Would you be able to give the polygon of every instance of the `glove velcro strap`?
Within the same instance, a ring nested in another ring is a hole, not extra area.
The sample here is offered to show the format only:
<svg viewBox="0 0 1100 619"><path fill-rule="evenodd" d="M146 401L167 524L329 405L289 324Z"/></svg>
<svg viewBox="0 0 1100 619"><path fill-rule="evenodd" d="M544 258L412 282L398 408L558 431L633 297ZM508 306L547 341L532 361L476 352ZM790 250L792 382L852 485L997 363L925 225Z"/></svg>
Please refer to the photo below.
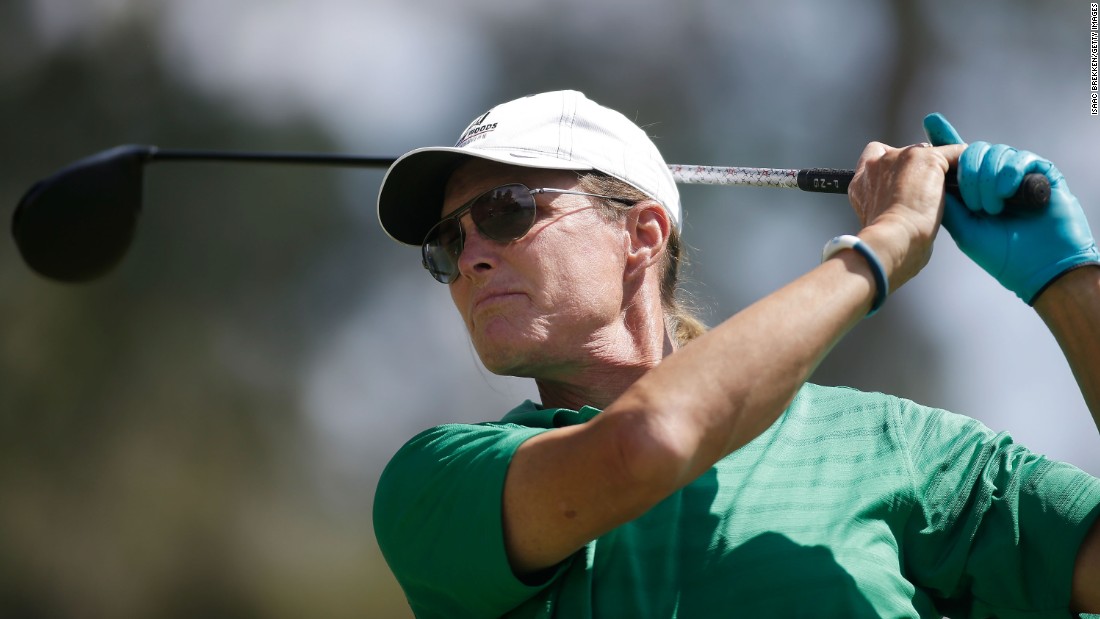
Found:
<svg viewBox="0 0 1100 619"><path fill-rule="evenodd" d="M1100 254L1094 244L1087 249L1064 259L1032 278L1042 282L1029 297L1019 293L1018 296L1032 307L1042 293L1065 274L1078 268L1094 265L1100 265Z"/></svg>

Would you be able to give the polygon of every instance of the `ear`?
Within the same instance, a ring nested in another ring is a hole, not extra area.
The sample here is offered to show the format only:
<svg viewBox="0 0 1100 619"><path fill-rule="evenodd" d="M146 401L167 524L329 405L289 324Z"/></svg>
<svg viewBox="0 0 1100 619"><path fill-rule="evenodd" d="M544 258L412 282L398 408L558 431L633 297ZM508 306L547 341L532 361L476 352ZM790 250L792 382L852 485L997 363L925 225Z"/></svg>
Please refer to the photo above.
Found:
<svg viewBox="0 0 1100 619"><path fill-rule="evenodd" d="M649 266L657 264L666 247L670 233L670 220L664 208L655 200L644 200L634 205L627 217L626 224L626 231L628 235L628 244L626 260L626 275L644 272Z"/></svg>

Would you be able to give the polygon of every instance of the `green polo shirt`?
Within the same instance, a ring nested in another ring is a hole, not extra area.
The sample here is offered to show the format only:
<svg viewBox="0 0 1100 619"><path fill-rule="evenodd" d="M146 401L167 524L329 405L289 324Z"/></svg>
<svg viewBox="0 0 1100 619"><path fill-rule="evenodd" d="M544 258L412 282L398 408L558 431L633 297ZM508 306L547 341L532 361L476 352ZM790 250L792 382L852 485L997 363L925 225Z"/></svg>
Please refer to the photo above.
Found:
<svg viewBox="0 0 1100 619"><path fill-rule="evenodd" d="M760 436L639 517L590 542L537 585L523 583L512 574L504 551L501 516L503 483L512 454L525 439L557 427L585 423L600 411L545 409L527 401L496 423L442 425L415 436L394 456L381 477L374 505L374 526L379 545L418 618L586 618L837 617L1067 617L1074 560L1081 541L1100 511L1100 481L1072 466L1041 457L971 419L890 396L807 384L780 418Z"/></svg>

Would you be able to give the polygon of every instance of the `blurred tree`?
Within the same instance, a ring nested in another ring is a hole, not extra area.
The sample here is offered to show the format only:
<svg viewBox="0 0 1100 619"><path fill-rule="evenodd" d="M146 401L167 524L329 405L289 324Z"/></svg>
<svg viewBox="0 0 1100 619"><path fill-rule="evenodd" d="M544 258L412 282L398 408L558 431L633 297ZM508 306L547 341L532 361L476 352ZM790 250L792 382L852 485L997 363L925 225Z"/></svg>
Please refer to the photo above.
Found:
<svg viewBox="0 0 1100 619"><path fill-rule="evenodd" d="M335 175L318 170L189 164L153 164L146 169L146 204L135 245L117 270L96 283L69 287L39 279L22 265L10 240L0 243L0 461L0 617L223 617L358 616L380 604L360 582L377 561L367 526L338 522L317 505L309 463L309 429L300 417L299 372L313 342L352 308L359 292L347 284L353 262L343 262L341 276L333 276L332 262L364 258L350 242L356 225L339 201ZM44 50L31 36L26 2L4 3L0 40L19 43L19 55L0 58L0 118L5 119L0 156L0 190L5 218L30 182L77 158L120 143L151 143L182 147L335 150L323 133L305 119L271 125L195 92L173 78L142 20L127 20L100 36Z"/></svg>
<svg viewBox="0 0 1100 619"><path fill-rule="evenodd" d="M146 171L146 207L131 254L114 273L90 286L62 286L37 278L22 265L10 240L0 247L0 617L409 616L401 594L376 552L366 506L384 454L369 454L365 474L349 483L324 477L300 399L311 355L353 311L392 328L395 311L428 286L411 249L401 255L372 222L376 175L354 176L362 196L358 220L341 192L349 178L314 169L155 163ZM433 39L430 54L436 70L475 72L481 109L457 110L453 129L494 103L536 91L577 88L645 125L672 163L850 167L868 139L905 143L921 139L912 106L921 77L942 72L951 42L982 63L991 33L1011 24L1010 37L1072 49L1074 39L1049 34L1079 18L1068 3L1032 34L1032 17L1053 7L1016 1L994 10L940 0L836 3L606 2L509 3L489 1L461 5L433 1L408 24L388 1L375 3L392 36L408 42L429 19L466 33L485 49L476 66ZM198 94L164 55L151 19L168 4L132 1L88 3L134 13L87 36L44 42L31 20L32 8L62 10L70 0L14 0L0 4L0 213L5 219L30 182L79 157L125 142L177 147L332 150L334 145L310 118L264 122L237 105L231 94ZM713 324L813 265L824 239L856 225L843 199L752 189L683 188L695 290ZM927 323L903 297L840 343L814 380L887 391L937 405L943 379ZM469 387L463 410L424 405L397 422L369 396L358 411L390 429L500 414L477 403L480 385L412 378L388 388L385 401L442 401L444 388ZM408 85L383 83L378 74L422 81L425 71L398 53L382 58L346 50L368 83L399 92ZM417 346L407 373L451 372L474 356L427 355ZM437 313L452 318L443 289L413 298ZM392 366L398 337L369 339ZM264 1L237 5L233 15L270 14ZM331 509L319 486L342 497L351 508ZM348 372L400 376L365 363ZM242 50L254 51L248 25L241 21ZM276 23L279 35L312 34ZM340 1L319 3L318 11L340 11ZM207 7L212 19L225 19L216 1Z"/></svg>
<svg viewBox="0 0 1100 619"><path fill-rule="evenodd" d="M899 395L929 404L934 403L945 378L939 370L941 351L931 344L932 339L924 328L925 323L914 318L910 305L901 305L892 312L887 312L863 323L840 342L814 375L813 380L827 384L838 384ZM876 140L893 145L914 143L918 119L911 118L906 102L914 96L914 86L917 80L939 58L920 43L932 39L930 28L924 17L925 5L907 0L894 0L888 4L889 48L878 68L881 80L877 85L880 95L874 99L883 103L874 116L880 119L877 127L868 127L868 135L874 135Z"/></svg>
<svg viewBox="0 0 1100 619"><path fill-rule="evenodd" d="M499 83L500 92L488 93L487 105L526 93L568 87L599 94L596 100L631 116L651 131L668 162L791 167L853 167L865 143L873 139L893 144L911 144L919 133L919 120L907 116L914 82L938 57L919 42L931 40L924 4L901 0L812 14L796 2L742 6L735 17L711 3L648 4L635 8L582 6L578 0L532 7L524 18L550 32L569 30L565 25L578 20L589 38L544 36L537 45L523 45L530 33L522 28L494 28L492 42L509 78ZM707 248L689 270L689 287L708 310L712 325L805 271L829 236L850 231L858 222L839 198L835 207L821 206L833 198L740 188L709 191L681 186L688 225L687 244ZM936 348L911 312L893 307L849 334L815 373L813 380L934 401L941 384ZM830 49L831 37L853 28L853 11L863 11L861 26L881 15L882 32L858 37L861 65L840 68L850 79L814 83L806 74L837 72L835 59L815 56L816 67L794 67L789 62L805 49ZM763 234L769 241L756 258L775 262L767 270L750 269L744 255ZM759 290L751 286L758 273L776 278ZM750 26L715 27L718 15L736 24L740 19ZM810 20L812 28L799 30L801 19ZM711 127L713 135L699 135L699 127ZM796 258L788 271L779 263ZM725 36L745 32L742 40Z"/></svg>

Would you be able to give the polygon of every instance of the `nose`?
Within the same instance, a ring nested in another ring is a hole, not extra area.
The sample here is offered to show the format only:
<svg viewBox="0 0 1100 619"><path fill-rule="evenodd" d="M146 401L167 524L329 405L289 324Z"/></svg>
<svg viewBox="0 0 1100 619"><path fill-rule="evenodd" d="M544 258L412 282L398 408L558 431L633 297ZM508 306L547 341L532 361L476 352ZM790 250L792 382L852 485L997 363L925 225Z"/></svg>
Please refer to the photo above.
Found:
<svg viewBox="0 0 1100 619"><path fill-rule="evenodd" d="M475 276L484 274L497 266L499 258L499 249L501 245L483 236L467 213L460 217L460 222L464 236L463 246L458 258L458 268L461 275Z"/></svg>

